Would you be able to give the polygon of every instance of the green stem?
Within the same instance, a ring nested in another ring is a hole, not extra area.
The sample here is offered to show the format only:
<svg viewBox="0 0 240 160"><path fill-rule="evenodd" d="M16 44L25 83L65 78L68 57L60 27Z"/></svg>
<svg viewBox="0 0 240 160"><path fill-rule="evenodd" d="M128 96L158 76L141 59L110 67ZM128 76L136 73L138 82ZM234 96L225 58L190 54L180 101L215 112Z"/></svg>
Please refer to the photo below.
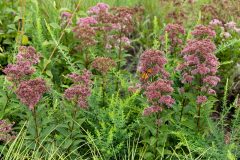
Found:
<svg viewBox="0 0 240 160"><path fill-rule="evenodd" d="M73 108L72 113L72 119L73 119L71 127L71 133L70 137L72 140L73 137L73 133L75 122L74 122L76 118L76 112L77 114L76 109L77 108Z"/></svg>
<svg viewBox="0 0 240 160"><path fill-rule="evenodd" d="M33 117L35 126L35 138L36 144L39 144L39 133L37 121L37 117L36 108L34 108L32 112Z"/></svg>
<svg viewBox="0 0 240 160"><path fill-rule="evenodd" d="M200 115L201 111L200 113L201 105L198 105L198 111L197 124L198 132L200 129Z"/></svg>
<svg viewBox="0 0 240 160"><path fill-rule="evenodd" d="M102 75L102 103L103 107L105 103L105 78L103 74Z"/></svg>
<svg viewBox="0 0 240 160"><path fill-rule="evenodd" d="M85 68L88 69L89 65L89 61L88 50L85 54Z"/></svg>
<svg viewBox="0 0 240 160"><path fill-rule="evenodd" d="M120 43L119 44L118 60L117 65L117 71L119 72L121 67L121 63L122 51L122 28L121 28L119 36ZM116 86L116 91L118 91L119 87L119 83L117 79Z"/></svg>
<svg viewBox="0 0 240 160"><path fill-rule="evenodd" d="M183 99L182 105L180 118L180 123L183 115L184 106L185 108L185 103L186 99Z"/></svg>
<svg viewBox="0 0 240 160"><path fill-rule="evenodd" d="M157 114L156 121L157 119L156 124L156 144L155 149L156 147L155 154L155 159L157 159L157 152L158 154L157 149L158 145L159 131L159 123L158 125L159 116L160 116L158 112Z"/></svg>
<svg viewBox="0 0 240 160"><path fill-rule="evenodd" d="M76 115L77 111L76 107L78 106L76 104L72 110L72 114L71 112L72 116L72 124L70 128L71 133L70 136L70 140L74 139L73 138L73 134L75 123ZM67 148L67 151L71 152L70 151L70 147L71 149L72 144Z"/></svg>

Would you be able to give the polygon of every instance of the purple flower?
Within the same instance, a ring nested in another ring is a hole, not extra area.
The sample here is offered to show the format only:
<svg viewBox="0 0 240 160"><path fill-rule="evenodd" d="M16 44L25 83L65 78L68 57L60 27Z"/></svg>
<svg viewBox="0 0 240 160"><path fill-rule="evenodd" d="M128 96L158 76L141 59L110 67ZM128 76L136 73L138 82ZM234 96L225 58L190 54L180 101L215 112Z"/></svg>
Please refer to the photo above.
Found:
<svg viewBox="0 0 240 160"><path fill-rule="evenodd" d="M209 27L207 26L201 25L199 25L195 27L191 34L196 37L201 39L203 37L210 38L214 38L216 35L215 31Z"/></svg>
<svg viewBox="0 0 240 160"><path fill-rule="evenodd" d="M87 84L91 85L89 84L91 84L91 79L92 73L89 71L85 69L83 70L81 75L74 73L69 74L68 77L76 84L82 83Z"/></svg>
<svg viewBox="0 0 240 160"><path fill-rule="evenodd" d="M213 42L208 39L203 39L205 40L192 40L188 41L187 45L182 51L183 54L196 54L198 53L204 55L208 55L209 53L213 53L216 48L216 47Z"/></svg>
<svg viewBox="0 0 240 160"><path fill-rule="evenodd" d="M15 139L15 133L13 131L12 127L14 124L15 123L10 123L5 120L1 119L3 120L0 120L0 142L7 142L11 141Z"/></svg>
<svg viewBox="0 0 240 160"><path fill-rule="evenodd" d="M180 39L180 35L184 35L185 34L185 30L183 26L178 24L168 24L165 29L165 32L167 32L171 42L173 46L177 45L182 44L182 40Z"/></svg>
<svg viewBox="0 0 240 160"><path fill-rule="evenodd" d="M167 96L167 95L172 93L173 91L173 89L171 85L172 85L172 82L168 80L164 80L160 79L158 80L154 82L153 82L147 86L146 91L144 93L147 97L149 101L153 103L157 102L163 103L163 102L167 105L171 105L170 106L172 105L166 101L165 100L167 100L166 98L170 98L165 96ZM161 102L161 100L161 99L164 95L164 98L162 100L164 100L164 101ZM171 99L168 99L169 100Z"/></svg>
<svg viewBox="0 0 240 160"><path fill-rule="evenodd" d="M144 110L144 115L149 115L163 110L161 109L166 106L171 107L175 101L174 100L170 95L173 91L172 85L172 81L168 80L169 76L169 73L165 70L164 66L167 62L166 58L164 56L163 52L162 52L158 50L154 50L150 49L151 50L147 50L141 55L138 67L138 71L139 71L141 75L140 79L142 82L142 86L140 87L145 90L144 93L146 96L148 100L153 106L149 107ZM159 106L164 106L162 107Z"/></svg>
<svg viewBox="0 0 240 160"><path fill-rule="evenodd" d="M183 73L183 76L182 83L191 83L193 81L194 77L186 73Z"/></svg>
<svg viewBox="0 0 240 160"><path fill-rule="evenodd" d="M221 21L217 19L212 19L214 20L211 20L209 24L212 26L222 26L222 22Z"/></svg>
<svg viewBox="0 0 240 160"><path fill-rule="evenodd" d="M201 75L205 75L209 73L210 71L210 69L208 67L207 68L205 64L201 64L197 65L196 73L199 73Z"/></svg>
<svg viewBox="0 0 240 160"><path fill-rule="evenodd" d="M85 26L93 25L98 23L95 18L91 17L86 17L82 18L79 18L77 22L77 25L82 26L80 27Z"/></svg>
<svg viewBox="0 0 240 160"><path fill-rule="evenodd" d="M73 30L75 37L80 40L80 46L79 44L80 49L95 45L96 43L95 37L96 35L96 30L92 27L90 25L86 25L80 26L78 25L74 27Z"/></svg>
<svg viewBox="0 0 240 160"><path fill-rule="evenodd" d="M153 106L145 108L143 114L144 116L148 116L154 113L158 113L158 112L162 111L162 107L158 106Z"/></svg>
<svg viewBox="0 0 240 160"><path fill-rule="evenodd" d="M19 48L19 52L17 56L17 63L29 62L31 65L39 63L40 59L39 61L39 56L36 51L35 48L31 47L33 46L25 47L27 46L22 46L20 47Z"/></svg>
<svg viewBox="0 0 240 160"><path fill-rule="evenodd" d="M85 69L82 73L81 75L74 73L68 75L68 77L72 79L74 83L72 86L65 90L64 95L67 100L75 102L80 107L86 109L88 106L87 100L88 98L91 94L91 83L92 85L91 76L91 72Z"/></svg>
<svg viewBox="0 0 240 160"><path fill-rule="evenodd" d="M39 61L39 56L34 48L30 46L28 47L24 46L20 46L22 47L19 47L19 52L17 55L17 60L16 64L8 64L6 68L4 68L3 72L5 73L9 81L19 81L27 76L29 76L35 72L34 68L32 66L33 64L37 64Z"/></svg>
<svg viewBox="0 0 240 160"><path fill-rule="evenodd" d="M139 64L138 67L138 71L139 71L141 75L141 79L140 80L144 82L145 81L149 80L152 77L159 74L160 75L162 75L162 78L166 78L170 75L165 71L164 66L167 62L166 58L164 57L163 52L156 50L147 50L145 51L144 51L140 58Z"/></svg>
<svg viewBox="0 0 240 160"><path fill-rule="evenodd" d="M115 60L114 62L111 58L105 57L97 57L92 63L92 67L103 74L105 74L112 68L116 66Z"/></svg>
<svg viewBox="0 0 240 160"><path fill-rule="evenodd" d="M89 14L98 14L102 12L108 12L109 8L109 5L104 3L97 3L97 5L90 8L88 11Z"/></svg>
<svg viewBox="0 0 240 160"><path fill-rule="evenodd" d="M45 92L47 92L48 88L47 89L46 84L44 80L40 78L39 78L32 80L22 81L16 91L17 96L23 104L27 105L31 111L32 110L34 109L34 108L40 100Z"/></svg>
<svg viewBox="0 0 240 160"><path fill-rule="evenodd" d="M208 94L213 95L217 94L216 93L216 91L210 88L208 91Z"/></svg>
<svg viewBox="0 0 240 160"><path fill-rule="evenodd" d="M197 26L192 33L196 39L190 40L188 42L186 46L182 51L183 58L183 62L179 65L177 69L181 72L182 76L182 78L181 82L190 84L192 87L197 88L201 88L201 94L215 94L215 91L211 88L217 85L220 80L220 78L216 76L217 71L219 66L219 62L217 58L214 54L216 47L213 42L208 38L212 38L215 36L215 32L211 30L211 28L204 26ZM204 97L199 97L199 102L198 100L199 104L202 98ZM197 80L194 83L193 82L192 84L193 80Z"/></svg>
<svg viewBox="0 0 240 160"><path fill-rule="evenodd" d="M161 96L161 98L159 100L160 105L161 104L165 104L166 106L171 107L175 102L175 100L169 95L165 95Z"/></svg>
<svg viewBox="0 0 240 160"><path fill-rule="evenodd" d="M72 15L73 17L72 13L71 13L67 11L63 11L61 14L61 19L63 24L70 24L71 26L72 22Z"/></svg>
<svg viewBox="0 0 240 160"><path fill-rule="evenodd" d="M219 81L220 83L220 78L216 76L208 76L203 78L203 82L208 84L213 87L217 85L218 83Z"/></svg>
<svg viewBox="0 0 240 160"><path fill-rule="evenodd" d="M205 96L197 96L197 102L196 100L197 104L202 104L206 102L207 101L207 97Z"/></svg>
<svg viewBox="0 0 240 160"><path fill-rule="evenodd" d="M27 62L18 62L18 64L8 64L6 68L3 71L6 75L9 81L18 81L22 79L27 76L29 76L34 73L35 70L32 68L31 63Z"/></svg>
<svg viewBox="0 0 240 160"><path fill-rule="evenodd" d="M228 28L228 29L232 29L236 28L236 22L232 21L229 22L224 25L224 26Z"/></svg>

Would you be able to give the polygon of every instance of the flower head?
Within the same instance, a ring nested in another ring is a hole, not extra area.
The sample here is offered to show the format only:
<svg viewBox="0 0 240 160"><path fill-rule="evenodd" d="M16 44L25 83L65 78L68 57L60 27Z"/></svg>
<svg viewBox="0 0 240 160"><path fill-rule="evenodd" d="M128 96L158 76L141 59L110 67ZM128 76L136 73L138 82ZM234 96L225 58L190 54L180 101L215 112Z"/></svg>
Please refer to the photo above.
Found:
<svg viewBox="0 0 240 160"><path fill-rule="evenodd" d="M39 78L31 80L23 81L22 81L16 91L17 96L23 104L27 105L31 111L32 110L34 109L34 108L40 100L45 92L47 92L48 88L47 89L46 84L44 80L40 78Z"/></svg>
<svg viewBox="0 0 240 160"><path fill-rule="evenodd" d="M98 23L95 18L91 17L85 17L83 18L79 18L77 22L77 26L78 25L81 27L85 26L94 25Z"/></svg>
<svg viewBox="0 0 240 160"><path fill-rule="evenodd" d="M29 62L20 62L17 64L8 64L6 68L3 71L6 75L8 79L8 80L13 81L18 81L22 79L27 76L29 76L34 73L35 70L34 70Z"/></svg>
<svg viewBox="0 0 240 160"><path fill-rule="evenodd" d="M172 82L168 80L164 80L160 79L152 83L147 86L146 91L144 93L147 97L149 102L150 102L154 104L160 104L164 106L165 105L169 107L174 103L174 99L169 95L173 92L172 83Z"/></svg>
<svg viewBox="0 0 240 160"><path fill-rule="evenodd" d="M228 29L232 29L236 28L236 22L232 21L229 22L224 25L224 26L228 28Z"/></svg>
<svg viewBox="0 0 240 160"><path fill-rule="evenodd" d="M10 123L5 120L1 119L0 122L0 142L8 142L14 139L15 139L15 133L13 131L12 127L14 124L15 123Z"/></svg>
<svg viewBox="0 0 240 160"><path fill-rule="evenodd" d="M68 77L76 84L83 83L89 85L91 84L91 79L92 73L89 71L85 69L83 70L81 75L74 73L69 74Z"/></svg>
<svg viewBox="0 0 240 160"><path fill-rule="evenodd" d="M183 62L179 65L178 70L180 70L182 75L182 83L187 83L191 85L192 87L201 89L200 92L202 94L215 94L215 91L211 88L216 86L220 80L220 78L216 76L217 71L219 66L219 62L217 58L214 54L216 47L213 42L208 38L211 38L215 36L215 32L213 32L210 28L203 26L197 26L193 32L192 33L197 39L190 40L182 51L183 58ZM198 96L197 99L197 104L201 104L207 101L207 97L205 96Z"/></svg>
<svg viewBox="0 0 240 160"><path fill-rule="evenodd" d="M88 106L87 102L87 98L91 95L91 83L92 85L91 76L91 72L87 70L83 70L83 71L81 75L74 73L68 75L69 78L73 80L74 84L72 86L65 90L64 95L67 100L75 102L79 107L84 108L86 109Z"/></svg>
<svg viewBox="0 0 240 160"><path fill-rule="evenodd" d="M151 106L146 108L145 107L143 114L144 116L148 116L154 113L158 113L158 112L162 111L162 107L158 106Z"/></svg>
<svg viewBox="0 0 240 160"><path fill-rule="evenodd" d="M61 15L62 24L66 24L64 25L69 24L71 25L72 23L72 13L71 13L67 11L63 11L61 14Z"/></svg>
<svg viewBox="0 0 240 160"><path fill-rule="evenodd" d="M165 32L167 32L170 39L172 45L174 46L180 44L182 44L182 40L180 39L180 35L184 35L185 34L185 30L183 26L179 24L168 24L165 29Z"/></svg>
<svg viewBox="0 0 240 160"><path fill-rule="evenodd" d="M199 26L196 26L192 32L192 35L196 37L196 38L200 38L201 39L202 37L211 38L215 37L216 35L215 31L210 28L210 27L202 25L197 25Z"/></svg>
<svg viewBox="0 0 240 160"><path fill-rule="evenodd" d="M164 66L167 62L166 58L164 57L163 52L162 52L158 50L154 50L150 49L143 52L140 58L139 64L138 67L138 71L139 71L141 75L141 79L140 80L144 82L145 81L149 80L152 77L158 75L162 75L162 78L166 78L169 77L169 74L165 71Z"/></svg>
<svg viewBox="0 0 240 160"><path fill-rule="evenodd" d="M106 13L109 11L109 5L105 3L97 3L97 5L92 7L88 10L88 14L98 14L103 12Z"/></svg>
<svg viewBox="0 0 240 160"><path fill-rule="evenodd" d="M96 35L96 30L92 27L90 25L86 25L80 26L82 25L78 25L74 27L73 30L75 37L80 40L80 48L84 48L95 45L96 43L95 37Z"/></svg>
<svg viewBox="0 0 240 160"><path fill-rule="evenodd" d="M115 60L114 62L111 58L105 57L97 57L92 63L92 67L103 74L105 74L112 68L116 66Z"/></svg>
<svg viewBox="0 0 240 160"><path fill-rule="evenodd" d="M214 20L211 20L209 24L212 26L222 26L222 22L221 21L217 19L212 19Z"/></svg>
<svg viewBox="0 0 240 160"><path fill-rule="evenodd" d="M22 46L20 47L19 48L19 52L17 56L17 63L29 62L31 65L39 63L39 56L36 51L35 48L31 47L33 46L25 47L27 46Z"/></svg>
<svg viewBox="0 0 240 160"><path fill-rule="evenodd" d="M7 76L7 78L11 81L18 81L25 78L25 77L30 75L34 73L35 70L34 69L32 66L33 64L37 64L39 61L39 56L34 48L30 46L28 47L24 46L20 46L22 47L19 47L19 52L17 55L17 60L16 64L8 64L8 65L3 71Z"/></svg>
<svg viewBox="0 0 240 160"><path fill-rule="evenodd" d="M197 102L196 100L197 104L202 104L206 102L207 101L207 97L205 96L197 96Z"/></svg>

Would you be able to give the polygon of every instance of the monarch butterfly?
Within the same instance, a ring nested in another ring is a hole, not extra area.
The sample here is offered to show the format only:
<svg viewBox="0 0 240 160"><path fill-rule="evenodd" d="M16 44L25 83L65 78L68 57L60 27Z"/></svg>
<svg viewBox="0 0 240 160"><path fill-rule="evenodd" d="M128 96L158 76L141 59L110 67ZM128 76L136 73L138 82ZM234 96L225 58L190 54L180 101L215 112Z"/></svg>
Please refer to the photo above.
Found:
<svg viewBox="0 0 240 160"><path fill-rule="evenodd" d="M145 80L149 78L149 74L153 73L152 72L152 69L147 69L147 71L143 73L142 72L141 78Z"/></svg>

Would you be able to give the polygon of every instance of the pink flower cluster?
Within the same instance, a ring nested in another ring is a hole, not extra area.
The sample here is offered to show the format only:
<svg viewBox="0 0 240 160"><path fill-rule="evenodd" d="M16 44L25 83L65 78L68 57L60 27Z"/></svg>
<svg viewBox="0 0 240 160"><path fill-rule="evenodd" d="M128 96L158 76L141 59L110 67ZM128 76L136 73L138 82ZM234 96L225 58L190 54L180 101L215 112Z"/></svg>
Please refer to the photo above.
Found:
<svg viewBox="0 0 240 160"><path fill-rule="evenodd" d="M90 25L94 23L90 21L92 20L86 20L87 18L83 19L85 20L82 19L78 20L78 25L75 27L74 27L73 31L75 35L76 38L80 40L80 44L79 47L80 49L95 45L96 43L95 37L96 35L96 31L93 26Z"/></svg>
<svg viewBox="0 0 240 160"><path fill-rule="evenodd" d="M67 100L75 102L80 107L84 109L88 108L87 98L91 95L91 83L92 85L91 77L91 73L87 70L83 70L83 72L81 75L74 73L68 75L68 76L74 83L71 87L65 90L64 95Z"/></svg>
<svg viewBox="0 0 240 160"><path fill-rule="evenodd" d="M17 56L16 64L8 64L8 65L3 71L6 75L9 81L18 82L21 80L34 73L35 70L34 69L32 66L33 64L37 64L39 61L39 56L36 52L34 48L30 46L28 47L24 46L20 46L22 47L19 47L19 52Z"/></svg>
<svg viewBox="0 0 240 160"><path fill-rule="evenodd" d="M167 32L170 39L170 41L173 47L175 47L177 45L182 44L182 40L181 40L180 36L185 34L185 30L183 26L179 24L168 24L165 29L165 32Z"/></svg>
<svg viewBox="0 0 240 160"><path fill-rule="evenodd" d="M146 116L152 115L153 113L157 113L162 111L162 107L156 106L149 106L151 107L146 107L148 108L144 109L143 115Z"/></svg>
<svg viewBox="0 0 240 160"><path fill-rule="evenodd" d="M19 52L17 56L17 63L24 62L29 62L31 65L39 63L39 56L35 49L36 48L34 48L31 46L28 47L24 46L20 46L19 48Z"/></svg>
<svg viewBox="0 0 240 160"><path fill-rule="evenodd" d="M215 31L210 28L210 27L202 25L199 25L195 27L191 34L196 38L200 39L205 38L212 38L216 36L216 35Z"/></svg>
<svg viewBox="0 0 240 160"><path fill-rule="evenodd" d="M216 86L220 80L220 78L216 76L217 71L219 66L219 63L217 58L214 54L215 46L213 42L209 39L207 38L215 36L215 32L213 31L209 28L201 26L197 26L195 30L191 33L198 37L198 39L189 40L186 46L182 51L183 59L184 60L178 67L182 74L182 83L187 83L191 85L194 85L196 89L200 85L202 94L215 94L215 91L211 88ZM197 103L202 103L206 102L206 96L201 96L197 97ZM205 36L205 39L199 39L201 37L204 38Z"/></svg>
<svg viewBox="0 0 240 160"><path fill-rule="evenodd" d="M217 19L212 19L214 20L211 20L209 24L212 26L221 26L222 24L222 22L221 21Z"/></svg>
<svg viewBox="0 0 240 160"><path fill-rule="evenodd" d="M131 44L131 42L129 38L124 36L123 35L120 39L119 36L115 35L109 35L111 36L107 36L107 42L105 46L106 49L112 49L117 48L115 49L120 49L120 44L121 46L121 48L122 50L130 46Z"/></svg>
<svg viewBox="0 0 240 160"><path fill-rule="evenodd" d="M144 95L145 94L148 100L152 105L152 106L145 109L143 114L148 115L162 111L162 110L165 106L170 107L174 104L175 100L170 96L173 91L172 85L172 81L168 80L169 76L169 73L165 70L164 66L167 62L167 61L162 52L158 50L147 50L141 55L138 67L138 71L140 72L141 78L140 76L140 80L142 83L142 88L145 89Z"/></svg>
<svg viewBox="0 0 240 160"><path fill-rule="evenodd" d="M116 65L115 61L110 58L106 57L97 57L92 63L92 67L103 74L105 74L112 68L116 66Z"/></svg>
<svg viewBox="0 0 240 160"><path fill-rule="evenodd" d="M196 100L197 104L202 104L206 102L207 101L207 97L205 96L197 96L197 102Z"/></svg>
<svg viewBox="0 0 240 160"><path fill-rule="evenodd" d="M45 81L41 78L37 78L32 80L22 81L16 91L17 96L23 104L27 105L31 111L32 110L33 110L42 97L45 92L47 92L48 88L47 89Z"/></svg>
<svg viewBox="0 0 240 160"><path fill-rule="evenodd" d="M88 17L81 18L77 21L77 25L78 26L74 27L73 31L78 39L81 40L82 45L80 45L81 47L82 48L96 44L96 40L95 40L98 32L100 32L105 35L104 36L105 40L104 38L105 47L109 49L117 46L122 43L130 44L128 39L127 36L132 32L134 27L133 24L133 14L135 13L132 9L124 7L120 7L112 8L110 9L109 5L108 5L104 3L99 3L95 6L91 7L88 11ZM114 37L114 41L111 41L111 37ZM119 34L117 38L113 36Z"/></svg>
<svg viewBox="0 0 240 160"><path fill-rule="evenodd" d="M33 74L35 70L32 67L29 63L25 62L21 62L17 64L8 64L8 65L3 71L6 75L8 80L10 81L17 82L25 77Z"/></svg>
<svg viewBox="0 0 240 160"><path fill-rule="evenodd" d="M229 22L227 22L227 23L223 25L229 29L235 29L236 27L236 22L232 21Z"/></svg>
<svg viewBox="0 0 240 160"><path fill-rule="evenodd" d="M103 3L99 3L95 6L91 7L88 11L89 14L93 14L97 15L101 13L107 13L108 12L110 7L109 6L108 4Z"/></svg>
<svg viewBox="0 0 240 160"><path fill-rule="evenodd" d="M147 97L149 102L153 103L152 104L157 106L158 105L171 107L174 103L175 102L173 98L168 94L171 94L173 92L172 83L171 81L167 80L160 79L148 85L146 89L145 94Z"/></svg>
<svg viewBox="0 0 240 160"><path fill-rule="evenodd" d="M140 79L142 83L147 82L155 76L160 76L165 79L169 77L169 74L165 71L164 66L167 62L166 58L164 57L164 53L158 50L154 50L150 49L145 51L144 51L140 58L140 59L139 63L138 68L139 73L140 71L141 77Z"/></svg>
<svg viewBox="0 0 240 160"><path fill-rule="evenodd" d="M33 65L38 63L39 61L39 56L34 48L30 46L28 47L24 46L20 46L22 47L19 47L19 52L16 58L16 64L9 64L3 71L6 75L8 79L8 80L12 81L17 88L15 92L22 103L28 106L30 110L33 110L42 97L42 96L47 90L47 88L44 80L40 78L32 79L34 80L29 80L31 74L32 75L35 71Z"/></svg>
<svg viewBox="0 0 240 160"><path fill-rule="evenodd" d="M67 11L63 11L61 14L62 26L69 24L70 26L72 23L72 15L73 17L72 13L71 13Z"/></svg>
<svg viewBox="0 0 240 160"><path fill-rule="evenodd" d="M221 36L222 36L227 39L227 38L231 37L231 33L230 35L229 31L234 31L238 33L240 33L240 28L238 28L236 22L232 21L225 23L224 23L221 21L217 19L212 19L214 20L210 21L209 25L210 23L210 26L217 28L215 27L220 27L221 29Z"/></svg>
<svg viewBox="0 0 240 160"><path fill-rule="evenodd" d="M86 17L82 18L79 18L77 22L78 27L79 26L83 26L81 27L87 26L94 25L98 23L95 18L91 17Z"/></svg>
<svg viewBox="0 0 240 160"><path fill-rule="evenodd" d="M0 120L0 142L7 142L11 141L15 139L15 133L13 131L12 127L14 124L15 123L10 123L5 120Z"/></svg>

